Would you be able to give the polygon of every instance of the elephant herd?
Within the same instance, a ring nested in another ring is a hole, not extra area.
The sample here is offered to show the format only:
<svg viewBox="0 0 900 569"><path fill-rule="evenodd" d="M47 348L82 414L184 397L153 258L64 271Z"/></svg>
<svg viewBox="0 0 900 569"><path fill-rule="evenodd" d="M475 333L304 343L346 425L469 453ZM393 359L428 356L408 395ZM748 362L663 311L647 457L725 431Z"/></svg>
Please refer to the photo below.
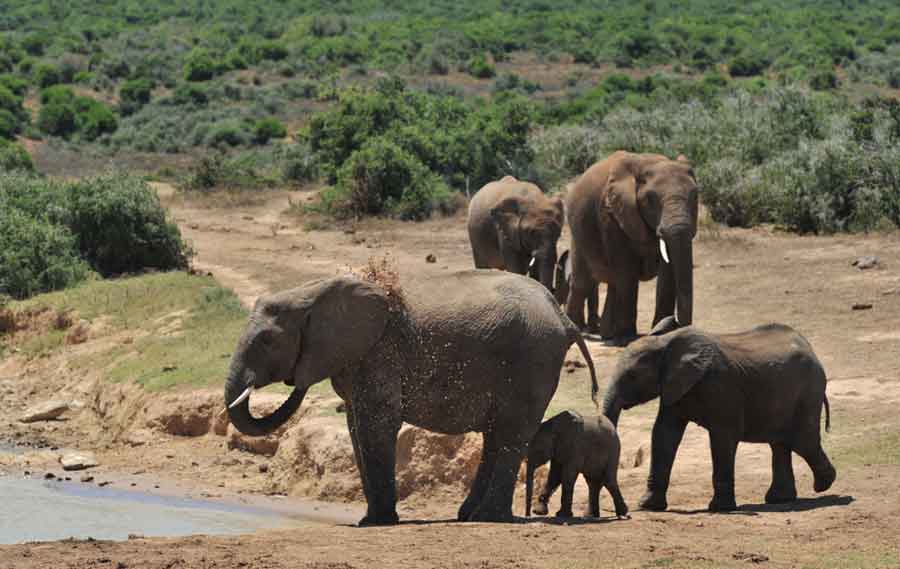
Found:
<svg viewBox="0 0 900 569"><path fill-rule="evenodd" d="M579 473L589 482L591 515L599 516L598 492L604 487L612 494L618 517L629 512L616 481L620 448L616 427L621 411L660 397L660 407L652 432L650 475L640 508L664 511L672 463L688 421L708 429L713 463L713 498L708 508L715 511L735 510L734 459L739 441L771 444L773 481L764 499L772 504L797 499L790 453L795 452L813 469L816 492L828 490L837 473L819 443L822 408L829 424L825 371L805 338L789 327L773 324L737 334L713 335L690 326L693 312L692 241L697 232L698 188L691 166L684 158L617 152L588 169L568 190L565 201L546 195L536 186L509 176L486 185L470 199L468 231L476 269L403 282L400 294L352 274L320 280L258 299L232 358L224 394L230 420L243 434L262 435L275 431L299 408L309 387L326 379L346 405L346 419L368 509L359 525L397 524L395 468L397 435L403 422L444 434L483 433L483 451L470 491L458 511L459 521L511 521L514 487L523 458L527 458L527 507L530 511L534 468L549 461L551 472L534 511L546 514L548 497L562 484L561 516L571 516L572 488ZM568 410L542 424L543 416L556 390L565 356L572 343L578 346L591 374L590 398L600 406L595 368L582 334L587 329L626 347L602 401L603 414L587 418ZM286 401L269 416L253 417L249 405L251 392L279 380L295 388ZM653 331L637 341L637 283L658 278ZM572 248L557 257L557 242L567 221L572 235ZM603 315L598 314L598 283L608 283Z"/></svg>

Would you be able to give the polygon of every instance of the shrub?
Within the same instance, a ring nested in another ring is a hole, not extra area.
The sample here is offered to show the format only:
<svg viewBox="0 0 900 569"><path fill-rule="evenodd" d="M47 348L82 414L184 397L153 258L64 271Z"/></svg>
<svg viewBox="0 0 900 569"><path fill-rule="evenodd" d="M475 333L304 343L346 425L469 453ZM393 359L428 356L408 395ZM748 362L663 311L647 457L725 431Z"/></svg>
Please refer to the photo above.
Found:
<svg viewBox="0 0 900 569"><path fill-rule="evenodd" d="M814 72L810 79L810 85L813 89L821 91L832 90L837 88L839 84L838 78L834 71L830 69L822 69Z"/></svg>
<svg viewBox="0 0 900 569"><path fill-rule="evenodd" d="M238 146L247 144L249 137L241 124L234 122L228 122L213 127L208 133L205 139L206 145L216 148L222 148L228 146Z"/></svg>
<svg viewBox="0 0 900 569"><path fill-rule="evenodd" d="M41 88L45 88L62 83L62 75L59 69L54 65L46 63L42 63L37 66L34 71L34 81L37 86Z"/></svg>
<svg viewBox="0 0 900 569"><path fill-rule="evenodd" d="M283 180L295 183L303 183L317 180L319 173L316 159L307 142L285 145L280 145L276 151L276 158L280 166Z"/></svg>
<svg viewBox="0 0 900 569"><path fill-rule="evenodd" d="M9 74L0 75L0 87L4 87L17 97L23 97L28 89L29 83L25 79Z"/></svg>
<svg viewBox="0 0 900 569"><path fill-rule="evenodd" d="M9 89L1 84L0 87L0 109L5 110L17 117L22 117L24 113L24 109L22 105L22 100Z"/></svg>
<svg viewBox="0 0 900 569"><path fill-rule="evenodd" d="M124 114L131 114L150 102L153 86L153 82L145 78L140 78L127 81L122 85L119 91L119 95L121 102L121 109Z"/></svg>
<svg viewBox="0 0 900 569"><path fill-rule="evenodd" d="M67 137L74 133L77 128L75 111L72 105L65 103L54 103L56 102L42 105L39 112L37 124L39 129L48 134L56 136Z"/></svg>
<svg viewBox="0 0 900 569"><path fill-rule="evenodd" d="M87 98L81 98L82 110L76 114L76 124L79 132L87 141L92 141L104 134L108 134L114 132L118 126L118 121L115 115L111 109L105 105L97 101Z"/></svg>
<svg viewBox="0 0 900 569"><path fill-rule="evenodd" d="M206 81L215 77L219 72L219 68L216 62L207 50L200 48L194 48L185 59L183 70L185 79L189 81Z"/></svg>
<svg viewBox="0 0 900 569"><path fill-rule="evenodd" d="M209 97L206 90L201 85L185 84L180 84L175 90L173 100L178 104L185 104L204 105L208 103Z"/></svg>
<svg viewBox="0 0 900 569"><path fill-rule="evenodd" d="M177 225L168 219L154 190L141 179L119 174L107 174L73 183L69 189L69 226L76 237L79 250L95 270L105 276L142 271L147 269L166 270L187 268L191 251L183 241Z"/></svg>
<svg viewBox="0 0 900 569"><path fill-rule="evenodd" d="M284 125L279 121L273 117L269 117L258 121L254 126L253 134L253 138L256 143L262 145L267 144L272 138L279 139L287 137L287 131Z"/></svg>
<svg viewBox="0 0 900 569"><path fill-rule="evenodd" d="M0 139L0 172L7 172L17 170L32 171L34 168L31 158L27 151L20 145L8 142L4 140Z"/></svg>
<svg viewBox="0 0 900 569"><path fill-rule="evenodd" d="M5 139L13 139L19 130L19 121L12 113L5 109L0 109L0 140Z"/></svg>
<svg viewBox="0 0 900 569"><path fill-rule="evenodd" d="M496 74L496 69L487 59L484 55L476 55L468 61L466 68L469 74L477 78L485 79L494 77Z"/></svg>
<svg viewBox="0 0 900 569"><path fill-rule="evenodd" d="M0 206L0 293L15 298L24 298L38 293L62 289L84 280L90 272L88 265L80 258L75 243L75 238L67 228L32 217L17 209Z"/></svg>
<svg viewBox="0 0 900 569"><path fill-rule="evenodd" d="M742 53L731 60L728 65L730 74L734 77L749 77L759 75L768 67L768 63L762 55L754 53Z"/></svg>

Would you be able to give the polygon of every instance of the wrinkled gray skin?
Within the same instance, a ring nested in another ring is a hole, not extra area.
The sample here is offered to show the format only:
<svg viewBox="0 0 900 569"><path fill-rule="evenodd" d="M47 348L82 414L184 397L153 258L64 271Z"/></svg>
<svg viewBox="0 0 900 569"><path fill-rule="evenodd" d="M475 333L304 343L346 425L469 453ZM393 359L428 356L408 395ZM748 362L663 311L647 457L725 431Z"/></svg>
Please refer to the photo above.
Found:
<svg viewBox="0 0 900 569"><path fill-rule="evenodd" d="M585 418L575 411L563 411L542 424L529 446L526 475L526 516L530 516L532 501L534 470L550 461L550 470L546 484L538 498L538 503L534 510L537 515L547 515L549 499L558 487L562 485L561 509L556 513L556 517L573 517L572 502L574 486L579 473L583 475L589 486L589 498L590 516L600 517L599 498L600 489L606 487L613 499L617 517L627 517L628 508L618 487L617 474L620 456L620 442L615 427L603 415Z"/></svg>
<svg viewBox="0 0 900 569"><path fill-rule="evenodd" d="M476 268L496 268L520 274L528 274L540 282L549 290L553 289L554 271L557 260L557 244L564 222L563 202L559 197L547 197L536 185L507 176L500 180L489 183L480 189L470 200L467 224L470 242Z"/></svg>
<svg viewBox="0 0 900 569"><path fill-rule="evenodd" d="M568 191L566 198L567 217L572 236L573 277L566 307L567 315L578 325L622 345L636 337L637 306L639 282L657 278L654 325L667 316L675 314L682 326L692 323L693 301L693 264L692 241L697 232L698 188L692 169L682 155L677 161L655 154L636 154L619 151L589 168ZM584 316L584 299L596 297L598 286L602 281L608 284L602 317L589 307L586 327ZM670 263L663 262L659 242L665 243Z"/></svg>
<svg viewBox="0 0 900 569"><path fill-rule="evenodd" d="M659 409L652 433L651 464L646 493L639 502L641 509L666 510L666 494L673 462L687 424L692 421L708 430L712 455L714 496L708 507L713 511L736 510L734 487L735 453L739 442L768 443L772 451L772 482L765 497L766 503L782 503L796 500L797 494L790 453L795 452L805 460L814 474L814 491L826 491L835 480L836 471L820 445L820 424L823 405L826 413L826 430L830 421L825 372L807 340L792 328L777 323L761 326L742 333L713 335L692 327L678 328L672 316L660 322L650 335L635 342L626 350L619 361L604 399L603 411L616 425L621 411L661 396Z"/></svg>
<svg viewBox="0 0 900 569"><path fill-rule="evenodd" d="M286 403L270 417L255 418L250 414L249 399L228 410L231 421L243 434L264 435L276 429L298 408L308 387L330 377L335 391L346 403L347 421L368 507L362 525L396 523L395 453L398 430L406 422L438 433L483 432L484 450L471 491L459 511L459 520L511 521L514 483L522 458L557 387L564 356L572 343L577 343L590 366L593 398L598 390L592 361L580 335L544 286L526 277L492 270L473 270L405 283L399 295L352 276L336 277L260 298L234 354L224 394L229 407L249 386L261 387L280 380L296 387Z"/></svg>

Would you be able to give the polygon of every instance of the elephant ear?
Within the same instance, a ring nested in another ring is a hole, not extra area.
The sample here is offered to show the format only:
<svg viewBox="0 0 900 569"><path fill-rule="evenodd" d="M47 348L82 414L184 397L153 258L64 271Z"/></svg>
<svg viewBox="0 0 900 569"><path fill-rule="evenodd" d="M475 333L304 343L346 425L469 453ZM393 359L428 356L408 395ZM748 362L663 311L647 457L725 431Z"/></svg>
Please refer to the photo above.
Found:
<svg viewBox="0 0 900 569"><path fill-rule="evenodd" d="M560 413L551 419L554 441L553 460L559 462L568 462L574 457L577 450L577 440L579 436L583 431L584 425L583 417L578 413L569 409Z"/></svg>
<svg viewBox="0 0 900 569"><path fill-rule="evenodd" d="M565 214L564 200L558 195L550 197L549 202L556 212L556 219L559 223L561 228L564 222Z"/></svg>
<svg viewBox="0 0 900 569"><path fill-rule="evenodd" d="M721 355L718 349L712 341L707 338L693 334L679 334L670 341L667 348L664 376L662 380L661 393L661 404L666 405L674 404L699 382L712 372Z"/></svg>
<svg viewBox="0 0 900 569"><path fill-rule="evenodd" d="M498 229L513 243L519 243L518 226L518 221L521 214L519 199L515 197L506 197L490 210L491 217Z"/></svg>
<svg viewBox="0 0 900 569"><path fill-rule="evenodd" d="M312 300L310 309L302 316L305 320L302 324L300 352L295 374L295 386L308 386L339 373L346 368L359 362L367 354L383 335L389 317L390 309L387 293L380 287L351 276L331 278Z"/></svg>
<svg viewBox="0 0 900 569"><path fill-rule="evenodd" d="M655 246L654 236L640 214L637 195L640 178L638 170L639 165L628 159L622 159L612 169L607 182L607 191L605 199L606 206L610 211L617 223L631 241L640 247L645 248Z"/></svg>

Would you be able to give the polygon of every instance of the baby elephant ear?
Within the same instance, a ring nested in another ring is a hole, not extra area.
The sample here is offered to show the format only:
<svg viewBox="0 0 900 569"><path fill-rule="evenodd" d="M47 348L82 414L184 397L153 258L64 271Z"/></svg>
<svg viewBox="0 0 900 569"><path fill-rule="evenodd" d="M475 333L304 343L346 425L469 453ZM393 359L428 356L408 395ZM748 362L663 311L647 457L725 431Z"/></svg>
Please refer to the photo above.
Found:
<svg viewBox="0 0 900 569"><path fill-rule="evenodd" d="M661 390L661 404L670 405L675 403L679 400L699 382L706 379L713 371L718 361L722 356L720 351L710 339L695 335L681 335L675 337L669 344L666 357L666 371Z"/></svg>

